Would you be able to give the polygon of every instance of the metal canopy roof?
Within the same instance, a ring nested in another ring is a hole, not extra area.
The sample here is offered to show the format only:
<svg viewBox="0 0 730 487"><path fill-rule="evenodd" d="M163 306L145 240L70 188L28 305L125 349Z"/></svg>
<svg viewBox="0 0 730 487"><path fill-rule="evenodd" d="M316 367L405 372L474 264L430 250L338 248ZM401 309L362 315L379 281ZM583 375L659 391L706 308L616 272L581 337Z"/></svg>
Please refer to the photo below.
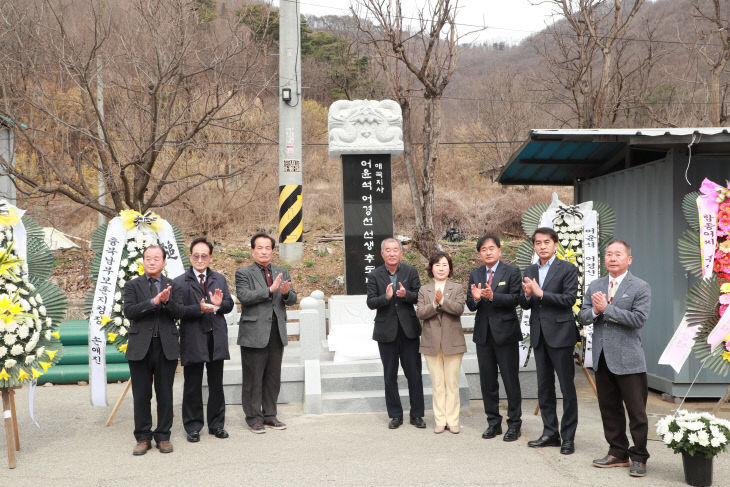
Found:
<svg viewBox="0 0 730 487"><path fill-rule="evenodd" d="M662 158L670 148L677 145L730 143L730 126L701 128L598 129L551 129L531 130L527 141L513 154L497 180L503 184L561 185L573 185L575 180L602 175L625 168L627 159L631 161L631 167ZM627 154L630 146L633 154Z"/></svg>

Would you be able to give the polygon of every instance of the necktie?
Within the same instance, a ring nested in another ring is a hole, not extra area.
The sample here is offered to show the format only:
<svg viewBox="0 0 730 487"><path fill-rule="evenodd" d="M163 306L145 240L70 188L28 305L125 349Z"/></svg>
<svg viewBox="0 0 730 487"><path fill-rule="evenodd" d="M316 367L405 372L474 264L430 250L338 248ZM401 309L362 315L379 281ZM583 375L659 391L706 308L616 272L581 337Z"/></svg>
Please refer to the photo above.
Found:
<svg viewBox="0 0 730 487"><path fill-rule="evenodd" d="M617 286L617 281L614 279L612 279L610 285L608 295L608 302L611 303L615 295Z"/></svg>
<svg viewBox="0 0 730 487"><path fill-rule="evenodd" d="M488 277L487 284L491 287L493 280L494 273L490 268L488 271Z"/></svg>
<svg viewBox="0 0 730 487"><path fill-rule="evenodd" d="M157 279L150 278L149 281L149 287L151 295L153 298L160 292L158 288L157 287Z"/></svg>
<svg viewBox="0 0 730 487"><path fill-rule="evenodd" d="M207 293L205 283L205 275L202 273L200 273L199 276L200 283L203 293L204 297L207 297Z"/></svg>
<svg viewBox="0 0 730 487"><path fill-rule="evenodd" d="M264 269L267 285L270 286L274 283L273 282L268 266L266 267L264 267Z"/></svg>

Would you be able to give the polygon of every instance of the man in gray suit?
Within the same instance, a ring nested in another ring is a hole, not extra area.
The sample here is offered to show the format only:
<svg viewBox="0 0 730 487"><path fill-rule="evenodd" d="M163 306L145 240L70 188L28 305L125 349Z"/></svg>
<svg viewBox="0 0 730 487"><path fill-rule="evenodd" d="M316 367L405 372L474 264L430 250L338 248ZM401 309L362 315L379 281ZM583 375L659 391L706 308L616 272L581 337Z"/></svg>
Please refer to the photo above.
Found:
<svg viewBox="0 0 730 487"><path fill-rule="evenodd" d="M593 461L593 465L600 468L621 467L630 466L629 475L636 477L646 476L648 422L646 408L648 389L645 359L640 332L646 322L650 308L651 290L649 284L630 273L627 269L632 262L631 248L625 241L613 240L607 247L604 261L609 274L590 283L578 318L583 325L593 324L593 367L595 371L599 405L606 439L609 444L608 454L604 457ZM626 431L624 404L629 418L629 426L634 445L630 449Z"/></svg>
<svg viewBox="0 0 730 487"><path fill-rule="evenodd" d="M280 388L281 370L283 347L287 345L286 314L286 306L296 304L297 296L291 284L291 279L287 270L271 264L275 242L268 234L260 233L252 236L251 245L254 263L236 271L236 293L242 307L237 344L241 347L242 367L242 404L248 426L253 433L265 433L265 427L284 430L287 426L276 418L276 404Z"/></svg>

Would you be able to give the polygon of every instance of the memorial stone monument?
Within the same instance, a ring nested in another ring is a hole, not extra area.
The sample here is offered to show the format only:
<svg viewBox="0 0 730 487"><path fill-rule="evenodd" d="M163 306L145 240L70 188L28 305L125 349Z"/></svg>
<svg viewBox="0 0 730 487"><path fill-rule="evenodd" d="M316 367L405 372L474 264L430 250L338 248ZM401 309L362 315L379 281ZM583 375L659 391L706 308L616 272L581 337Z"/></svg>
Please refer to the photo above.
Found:
<svg viewBox="0 0 730 487"><path fill-rule="evenodd" d="M379 246L381 241L393 234L391 167L391 157L403 153L402 128L402 116L399 104L391 100L376 101L366 100L340 100L330 106L328 120L330 157L341 156L342 164L345 250L346 294L366 294L366 275L382 263Z"/></svg>

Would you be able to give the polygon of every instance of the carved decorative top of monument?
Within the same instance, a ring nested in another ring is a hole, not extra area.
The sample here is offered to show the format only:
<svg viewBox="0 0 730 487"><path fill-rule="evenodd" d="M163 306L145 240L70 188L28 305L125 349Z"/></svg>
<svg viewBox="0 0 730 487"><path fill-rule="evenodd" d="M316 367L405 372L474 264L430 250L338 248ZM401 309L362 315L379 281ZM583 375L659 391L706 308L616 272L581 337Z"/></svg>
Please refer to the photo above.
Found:
<svg viewBox="0 0 730 487"><path fill-rule="evenodd" d="M403 151L402 128L402 116L401 109L398 103L392 100L375 101L371 100L341 100L333 103L329 109L328 120L329 142L329 156L334 157L346 154L390 154L394 156L400 155Z"/></svg>

